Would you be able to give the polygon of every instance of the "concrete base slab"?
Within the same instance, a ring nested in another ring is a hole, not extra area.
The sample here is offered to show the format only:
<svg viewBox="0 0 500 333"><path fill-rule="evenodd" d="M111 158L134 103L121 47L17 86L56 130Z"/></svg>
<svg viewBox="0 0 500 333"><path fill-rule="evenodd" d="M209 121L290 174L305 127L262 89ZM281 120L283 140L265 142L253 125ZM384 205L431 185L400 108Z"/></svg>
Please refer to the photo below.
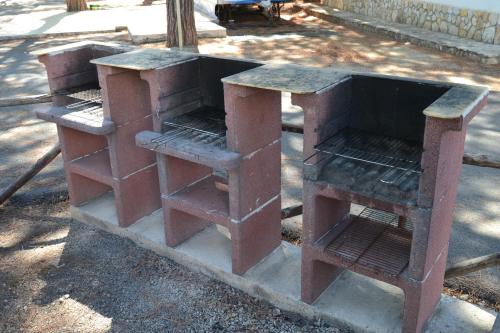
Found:
<svg viewBox="0 0 500 333"><path fill-rule="evenodd" d="M199 271L241 290L253 296L268 301L279 308L297 313L309 318L321 318L337 325L349 327L356 332L399 332L401 327L403 295L399 289L371 279L349 272L343 273L323 294L314 305L309 305L300 301L300 248L286 242L242 276L231 274L231 243L225 230L213 226L209 227L176 248L170 248L165 245L163 223L161 211L157 211L127 228L118 228L113 195L107 194L80 207L70 207L73 218L84 223L96 226L110 232L130 239L140 246L151 250L195 271ZM443 295L437 310L434 315L426 332L478 332L490 332L495 319L494 315L471 304Z"/></svg>
<svg viewBox="0 0 500 333"><path fill-rule="evenodd" d="M149 20L148 24L142 21L132 21L128 23L128 32L130 38L134 44L139 44L162 41L166 40L166 28L167 26L165 5L160 8L157 7L155 11L150 11L148 16ZM195 11L195 18L197 34L199 38L222 38L226 37L226 29L212 21L208 20L205 16Z"/></svg>

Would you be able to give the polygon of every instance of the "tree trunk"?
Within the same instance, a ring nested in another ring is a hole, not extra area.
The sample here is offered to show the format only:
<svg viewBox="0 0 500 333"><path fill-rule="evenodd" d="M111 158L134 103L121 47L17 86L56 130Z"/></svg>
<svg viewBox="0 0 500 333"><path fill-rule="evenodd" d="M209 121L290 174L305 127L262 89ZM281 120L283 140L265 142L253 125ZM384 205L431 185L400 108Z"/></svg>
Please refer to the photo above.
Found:
<svg viewBox="0 0 500 333"><path fill-rule="evenodd" d="M445 279L451 278L464 275L469 273L478 271L486 268L498 266L500 265L500 252L496 253L463 261L451 267L446 270Z"/></svg>
<svg viewBox="0 0 500 333"><path fill-rule="evenodd" d="M66 0L67 7L67 11L70 12L80 11L87 10L87 7L86 0Z"/></svg>
<svg viewBox="0 0 500 333"><path fill-rule="evenodd" d="M197 45L198 43L196 29L194 15L194 0L166 0L167 12L167 47L193 50L197 51ZM181 32L180 35L178 29L179 25L177 15L180 12L180 22ZM179 4L181 8L176 8L177 4Z"/></svg>

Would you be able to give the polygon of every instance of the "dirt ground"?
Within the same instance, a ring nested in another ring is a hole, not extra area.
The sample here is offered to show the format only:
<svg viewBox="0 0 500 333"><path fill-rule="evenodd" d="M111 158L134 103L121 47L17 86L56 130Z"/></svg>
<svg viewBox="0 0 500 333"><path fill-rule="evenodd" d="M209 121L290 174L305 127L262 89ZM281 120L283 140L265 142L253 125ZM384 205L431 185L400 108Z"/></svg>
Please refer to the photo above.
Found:
<svg viewBox="0 0 500 333"><path fill-rule="evenodd" d="M199 48L201 53L246 57L271 61L296 63L322 67L332 66L342 69L350 69L375 72L384 74L405 76L461 83L477 84L489 86L493 90L500 90L499 65L484 65L468 59L398 41L376 33L358 31L342 25L333 24L308 15L303 11L287 5L282 13L283 21L271 27L263 20L258 23L249 24L244 19L241 25L235 22L235 27L228 26L228 39L201 39Z"/></svg>
<svg viewBox="0 0 500 333"><path fill-rule="evenodd" d="M72 221L69 216L66 197L46 198L39 202L16 200L0 210L0 332L249 332L343 332L321 321L310 321L293 314L284 312L224 284L211 279L200 273L195 273L151 252L140 248L130 241Z"/></svg>
<svg viewBox="0 0 500 333"><path fill-rule="evenodd" d="M282 312L267 303L259 301L232 288L140 248L128 241L70 220L64 177L59 159L0 209L0 332L80 332L129 331L146 332L155 331L192 332L239 331L262 332L340 332L326 323L309 321L295 315ZM469 60L399 42L374 34L356 31L343 26L327 23L288 7L282 14L285 21L270 27L261 19L228 26L228 39L201 39L199 48L202 53L247 57L277 62L299 63L315 66L336 66L340 68L372 71L380 73L485 85L500 92L499 67L479 64ZM17 176L57 139L53 128L33 118L29 106L0 111L0 182L0 189ZM471 302L500 307L497 299L481 299L481 291L465 288L468 282L455 281L448 293L463 298L465 293L456 289L464 286ZM27 51L66 43L77 38L56 38L29 43L25 41L5 43L0 48L26 44ZM127 41L126 33L86 36L93 39ZM145 47L164 47L163 43L145 45ZM298 242L297 235L287 234Z"/></svg>

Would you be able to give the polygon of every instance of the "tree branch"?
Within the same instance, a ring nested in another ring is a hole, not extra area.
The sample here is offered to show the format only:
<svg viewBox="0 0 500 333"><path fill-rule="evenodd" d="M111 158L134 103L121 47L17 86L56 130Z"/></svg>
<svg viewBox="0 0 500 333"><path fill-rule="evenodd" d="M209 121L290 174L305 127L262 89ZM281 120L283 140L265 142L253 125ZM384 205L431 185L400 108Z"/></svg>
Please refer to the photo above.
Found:
<svg viewBox="0 0 500 333"><path fill-rule="evenodd" d="M0 205L4 203L8 199L18 190L31 179L50 163L61 151L60 145L56 144L53 148L38 160L32 167L5 190L0 194Z"/></svg>
<svg viewBox="0 0 500 333"><path fill-rule="evenodd" d="M445 275L445 279L447 279L455 277L460 276L480 270L491 267L500 265L500 253L495 253L488 255L484 256L463 261L447 269Z"/></svg>

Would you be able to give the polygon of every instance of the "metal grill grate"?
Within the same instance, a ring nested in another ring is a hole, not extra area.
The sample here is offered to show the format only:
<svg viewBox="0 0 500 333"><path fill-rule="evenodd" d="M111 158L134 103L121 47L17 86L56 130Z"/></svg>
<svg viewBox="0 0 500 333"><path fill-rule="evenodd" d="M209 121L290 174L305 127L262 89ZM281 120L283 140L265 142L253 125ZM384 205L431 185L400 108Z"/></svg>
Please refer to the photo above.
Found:
<svg viewBox="0 0 500 333"><path fill-rule="evenodd" d="M78 101L65 106L65 107L73 112L78 111L76 112L82 113L91 118L103 118L102 98L100 89L90 89L86 90L77 92L66 95L68 97L76 99Z"/></svg>
<svg viewBox="0 0 500 333"><path fill-rule="evenodd" d="M368 219L374 221L391 225L398 227L398 215L391 213L374 209L366 207L359 215L360 217Z"/></svg>
<svg viewBox="0 0 500 333"><path fill-rule="evenodd" d="M102 99L101 90L99 89L89 89L87 90L79 91L74 93L70 93L66 95L66 96L74 98L83 101L93 102L102 103Z"/></svg>
<svg viewBox="0 0 500 333"><path fill-rule="evenodd" d="M379 176L379 180L385 183L399 185L405 179L420 175L421 174L420 161L422 150L420 146L403 140L371 134L362 131L350 129L345 129L315 147L317 154L312 158L308 159L306 163L320 163L328 162L339 157L343 160L352 160L377 166L384 167L385 171Z"/></svg>
<svg viewBox="0 0 500 333"><path fill-rule="evenodd" d="M397 214L392 213L367 207L365 207L358 216L366 219L373 221L401 228L411 232L413 228L412 222L408 219L402 216L398 216Z"/></svg>
<svg viewBox="0 0 500 333"><path fill-rule="evenodd" d="M177 139L182 139L213 146L223 149L226 149L226 134L225 115L224 111L206 108L203 108L184 115L173 118L163 122L164 126L162 136L152 141L158 145Z"/></svg>

